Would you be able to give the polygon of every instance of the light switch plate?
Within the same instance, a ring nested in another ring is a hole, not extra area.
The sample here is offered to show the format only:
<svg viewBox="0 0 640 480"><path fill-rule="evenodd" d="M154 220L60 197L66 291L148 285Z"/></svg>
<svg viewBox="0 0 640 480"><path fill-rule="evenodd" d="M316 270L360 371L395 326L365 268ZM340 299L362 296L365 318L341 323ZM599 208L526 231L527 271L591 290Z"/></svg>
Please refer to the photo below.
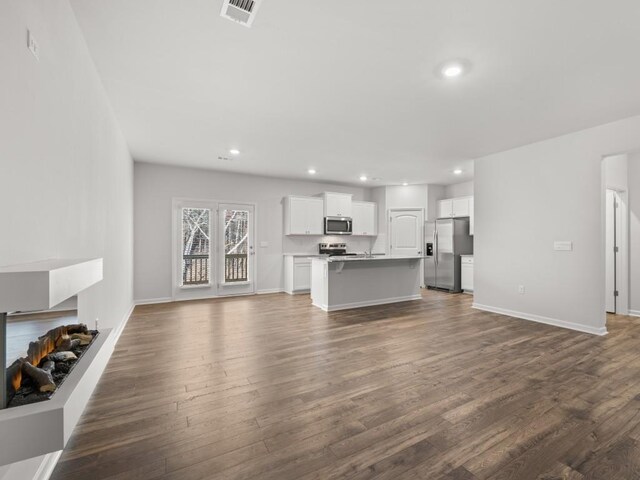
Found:
<svg viewBox="0 0 640 480"><path fill-rule="evenodd" d="M554 250L557 251L572 251L573 249L573 245L571 241L555 241L554 244Z"/></svg>

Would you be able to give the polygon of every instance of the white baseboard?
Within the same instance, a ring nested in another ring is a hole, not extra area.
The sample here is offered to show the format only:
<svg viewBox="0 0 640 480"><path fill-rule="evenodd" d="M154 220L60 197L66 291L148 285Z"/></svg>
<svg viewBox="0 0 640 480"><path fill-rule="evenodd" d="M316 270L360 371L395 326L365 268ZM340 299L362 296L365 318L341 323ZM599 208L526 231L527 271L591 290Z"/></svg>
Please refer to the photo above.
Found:
<svg viewBox="0 0 640 480"><path fill-rule="evenodd" d="M135 305L148 305L153 304L168 303L173 301L174 300L170 297L160 297L162 298L145 299L135 300Z"/></svg>
<svg viewBox="0 0 640 480"><path fill-rule="evenodd" d="M267 294L282 293L283 291L283 289L279 288L276 288L272 289L262 289L257 291L256 294L261 295Z"/></svg>
<svg viewBox="0 0 640 480"><path fill-rule="evenodd" d="M629 316L640 317L640 310L629 310L628 314Z"/></svg>
<svg viewBox="0 0 640 480"><path fill-rule="evenodd" d="M323 304L311 303L315 306L323 310L329 312L357 308L403 302L423 299L421 295L419 294L400 297L395 297L384 299L369 301L356 302L329 306Z"/></svg>
<svg viewBox="0 0 640 480"><path fill-rule="evenodd" d="M49 480L54 470L63 451L61 449L60 451L51 453L47 455L45 455L40 467L33 478L33 480Z"/></svg>
<svg viewBox="0 0 640 480"><path fill-rule="evenodd" d="M123 331L131 316L137 303L133 302L128 311L123 318L120 323L114 330L114 345L117 343Z"/></svg>
<svg viewBox="0 0 640 480"><path fill-rule="evenodd" d="M10 464L0 468L0 480L49 480L62 453L62 450L56 452L22 461Z"/></svg>
<svg viewBox="0 0 640 480"><path fill-rule="evenodd" d="M514 311L506 309L473 303L472 306L475 309L503 315L526 320L558 327L578 331L585 333L602 336L608 334L606 327L597 328L575 323L527 313Z"/></svg>

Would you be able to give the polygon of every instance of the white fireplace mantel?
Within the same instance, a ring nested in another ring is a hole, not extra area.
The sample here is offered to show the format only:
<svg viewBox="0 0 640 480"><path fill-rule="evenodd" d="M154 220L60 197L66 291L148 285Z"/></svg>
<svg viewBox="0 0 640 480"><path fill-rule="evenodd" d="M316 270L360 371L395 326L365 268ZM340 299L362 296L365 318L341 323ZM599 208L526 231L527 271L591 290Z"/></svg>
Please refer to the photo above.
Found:
<svg viewBox="0 0 640 480"><path fill-rule="evenodd" d="M4 267L0 267L0 312L47 310L96 283L102 280L103 274L103 258L92 259L71 260L65 259L55 259Z"/></svg>

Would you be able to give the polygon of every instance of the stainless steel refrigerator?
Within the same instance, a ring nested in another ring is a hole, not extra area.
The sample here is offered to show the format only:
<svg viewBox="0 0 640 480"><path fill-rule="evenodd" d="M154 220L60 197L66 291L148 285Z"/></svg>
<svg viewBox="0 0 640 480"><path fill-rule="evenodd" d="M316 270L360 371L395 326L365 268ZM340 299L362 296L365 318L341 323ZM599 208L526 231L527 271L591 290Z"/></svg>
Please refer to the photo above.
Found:
<svg viewBox="0 0 640 480"><path fill-rule="evenodd" d="M473 236L469 235L469 218L459 218L457 219L439 219L434 222L426 222L425 227L426 254L425 263L425 284L428 288L439 289L454 292L461 292L461 255L468 254L473 254Z"/></svg>

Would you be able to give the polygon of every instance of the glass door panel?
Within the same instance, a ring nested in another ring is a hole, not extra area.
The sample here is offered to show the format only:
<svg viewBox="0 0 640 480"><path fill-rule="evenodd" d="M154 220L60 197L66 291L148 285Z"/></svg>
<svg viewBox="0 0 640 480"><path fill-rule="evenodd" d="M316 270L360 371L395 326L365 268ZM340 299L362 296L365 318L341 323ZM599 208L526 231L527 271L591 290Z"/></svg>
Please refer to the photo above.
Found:
<svg viewBox="0 0 640 480"><path fill-rule="evenodd" d="M222 248L220 250L222 268L220 273L221 295L227 295L253 293L255 289L253 276L254 268L254 209L252 205L230 204L220 204L219 208L221 243Z"/></svg>

